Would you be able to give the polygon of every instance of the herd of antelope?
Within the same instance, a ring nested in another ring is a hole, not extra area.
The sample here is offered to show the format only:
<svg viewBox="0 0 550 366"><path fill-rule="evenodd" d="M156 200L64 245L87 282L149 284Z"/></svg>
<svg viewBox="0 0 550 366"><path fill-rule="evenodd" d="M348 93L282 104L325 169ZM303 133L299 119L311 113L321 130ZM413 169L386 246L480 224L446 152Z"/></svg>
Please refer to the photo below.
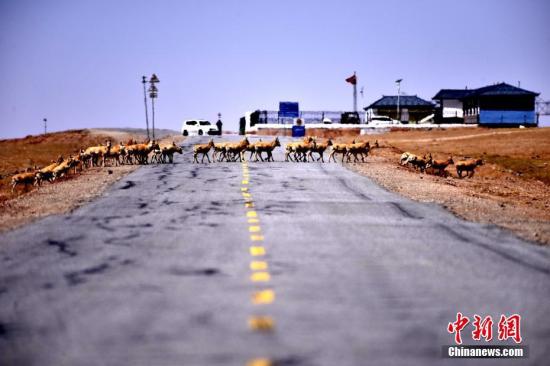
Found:
<svg viewBox="0 0 550 366"><path fill-rule="evenodd" d="M454 164L456 169L457 175L459 178L463 178L463 173L466 173L465 176L470 178L474 175L476 167L483 165L483 161L480 159L468 159L455 162L451 156L444 160L433 159L431 153L425 154L422 156L413 154L409 152L404 152L400 158L400 164L403 166L409 166L413 168L417 171L424 172L430 170L435 174L441 176L447 176L448 173L446 169L449 166Z"/></svg>
<svg viewBox="0 0 550 366"><path fill-rule="evenodd" d="M354 140L350 143L334 143L330 138L320 142L316 137L305 137L302 141L289 142L285 147L285 161L303 162L314 161L324 162L324 153L330 148L330 152L328 160L336 162L336 157L341 156L341 162L358 162L364 162L372 148L379 148L377 140L372 147L368 141L358 142ZM234 161L246 161L246 153L250 152L248 161L274 161L272 153L275 148L281 146L278 136L269 142L260 141L250 142L246 137L237 142L223 142L215 143L213 139L204 144L197 144L193 146L193 163L199 163L199 156L202 156L201 164L205 159L209 162ZM462 160L455 163L451 155L447 160L433 159L431 153L422 156L413 154L405 151L400 158L400 164L410 166L421 172L430 171L434 174L441 176L447 176L447 166L454 164L459 178L462 178L464 172L466 177L472 177L477 166L483 165L483 161L479 159L472 159ZM209 154L212 150L212 160ZM263 155L265 153L265 160Z"/></svg>
<svg viewBox="0 0 550 366"><path fill-rule="evenodd" d="M372 148L378 148L379 144L376 140L372 147L368 141L358 142L354 140L350 143L334 143L330 138L320 142L316 137L306 137L300 141L289 142L285 147L285 161L301 162L316 161L325 162L324 153L330 148L330 152L328 160L336 162L336 157L341 156L341 162L358 162L364 162ZM250 152L248 161L274 161L272 153L275 148L281 146L278 136L269 142L260 141L250 142L247 137L237 142L221 142L215 143L213 139L204 144L197 144L193 146L193 162L198 164L200 155L202 164L206 158L208 162L237 161L246 161L246 153ZM462 178L464 172L466 177L473 177L476 167L483 164L482 159L472 159L462 160L455 163L451 155L447 160L433 159L431 153L422 156L413 154L405 151L400 158L400 164L409 166L420 172L430 171L434 174L441 176L447 176L446 168L450 165L454 164L456 168L458 177ZM209 154L212 150L212 160ZM265 160L263 155L265 153Z"/></svg>
<svg viewBox="0 0 550 366"><path fill-rule="evenodd" d="M11 180L12 192L20 185L26 187L30 185L40 186L42 182L47 181L51 183L71 173L76 174L85 168L98 167L104 167L108 165L115 166L127 164L173 163L173 158L175 153L182 154L182 148L174 143L165 146L161 146L155 141L140 143L130 140L125 144L121 142L117 145L113 146L109 139L105 145L94 146L83 149L66 158L60 157L55 161L43 168L38 167L28 168L24 173L20 173L13 175Z"/></svg>
<svg viewBox="0 0 550 366"><path fill-rule="evenodd" d="M329 157L329 163L332 159L336 163L336 156L341 155L341 161L351 162L353 156L353 162L365 162L365 159L372 148L369 142L356 142L355 140L351 143L334 143L330 138L320 142L316 137L305 137L303 140L289 143L285 146L285 161L301 162L316 161L324 162L324 154L331 146L331 151ZM246 137L237 142L223 142L215 143L213 139L204 144L197 144L193 146L193 163L199 163L199 156L201 156L201 163L204 163L205 157L208 162L235 161L242 161L246 160L246 153L251 152L247 160L254 161L274 161L273 156L273 149L281 146L278 136L268 142L263 141L251 142ZM378 147L378 142L376 141L373 147ZM209 152L213 151L211 160ZM266 153L265 160L263 154Z"/></svg>
<svg viewBox="0 0 550 366"><path fill-rule="evenodd" d="M138 144L130 139L126 144L120 143L114 147L109 140L103 145L94 146L83 149L66 159L60 157L44 168L35 167L14 175L11 180L12 192L17 186L40 185L44 181L52 182L67 175L72 171L77 174L79 169L111 165L115 166L127 164L173 163L174 153L182 154L182 148L174 143L161 147L155 140ZM301 162L318 161L325 162L324 155L330 149L328 160L336 162L339 156L341 162L364 162L371 150L380 146L376 140L372 147L368 141L358 142L354 140L350 143L334 143L331 138L321 141L315 137L306 137L302 140L290 142L285 145L285 162ZM260 140L256 142L250 142L246 136L242 140L235 142L214 142L213 138L204 144L197 144L193 146L193 163L199 163L199 156L202 164L206 158L208 162L233 162L246 160L246 153L250 153L247 160L257 162L274 161L273 154L274 149L281 146L278 136L268 142ZM447 160L433 159L431 153L422 156L404 152L400 159L400 164L404 166L410 166L416 171L424 172L430 170L435 174L441 176L447 176L446 168L454 163L459 178L473 176L477 166L483 165L483 161L479 159L462 160L455 163L451 155Z"/></svg>

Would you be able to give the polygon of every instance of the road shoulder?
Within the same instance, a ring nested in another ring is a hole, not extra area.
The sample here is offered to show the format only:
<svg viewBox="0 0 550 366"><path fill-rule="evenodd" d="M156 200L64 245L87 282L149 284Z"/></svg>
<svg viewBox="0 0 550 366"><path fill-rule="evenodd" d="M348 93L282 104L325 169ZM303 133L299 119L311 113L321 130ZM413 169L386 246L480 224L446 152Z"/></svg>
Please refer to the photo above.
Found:
<svg viewBox="0 0 550 366"><path fill-rule="evenodd" d="M91 201L95 198L102 195L104 191L117 181L139 168L139 165L125 165L116 167L100 168L92 168L84 171L78 175L54 184L44 183L41 188L7 201L0 203L0 232L11 230L46 216L69 212Z"/></svg>
<svg viewBox="0 0 550 366"><path fill-rule="evenodd" d="M528 188L525 182L505 182L516 189L520 185L531 197L532 202L516 199L512 196L506 196L505 192L493 192L496 188L493 182L476 179L464 179L460 180L450 177L440 177L429 174L422 174L401 166L397 162L396 154L386 149L373 150L366 164L346 164L349 169L372 179L378 184L390 191L398 193L415 201L439 204L464 220L485 224L493 224L511 231L522 238L538 244L550 245L550 211L544 209L544 202L548 200L544 184L539 182L538 187L530 187L537 182L531 183Z"/></svg>

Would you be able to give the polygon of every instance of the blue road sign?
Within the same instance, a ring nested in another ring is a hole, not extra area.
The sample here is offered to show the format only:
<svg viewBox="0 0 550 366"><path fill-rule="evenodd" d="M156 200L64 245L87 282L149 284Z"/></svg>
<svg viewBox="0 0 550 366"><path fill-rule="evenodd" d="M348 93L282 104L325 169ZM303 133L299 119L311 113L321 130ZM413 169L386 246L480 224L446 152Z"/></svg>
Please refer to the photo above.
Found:
<svg viewBox="0 0 550 366"><path fill-rule="evenodd" d="M292 137L304 137L305 135L305 126L301 125L295 125L293 126L292 127Z"/></svg>
<svg viewBox="0 0 550 366"><path fill-rule="evenodd" d="M295 118L299 117L299 103L297 102L280 102L279 105L279 116L282 117L286 117Z"/></svg>

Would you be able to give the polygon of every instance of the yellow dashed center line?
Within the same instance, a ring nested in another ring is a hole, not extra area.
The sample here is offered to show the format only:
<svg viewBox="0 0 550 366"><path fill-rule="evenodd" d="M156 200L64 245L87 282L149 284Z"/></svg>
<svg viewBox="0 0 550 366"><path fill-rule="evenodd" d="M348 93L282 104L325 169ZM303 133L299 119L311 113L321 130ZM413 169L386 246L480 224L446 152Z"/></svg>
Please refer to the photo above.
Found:
<svg viewBox="0 0 550 366"><path fill-rule="evenodd" d="M250 276L251 281L254 282L269 282L271 278L270 274L267 272L253 272Z"/></svg>
<svg viewBox="0 0 550 366"><path fill-rule="evenodd" d="M252 223L251 224L255 223L259 223L259 219L257 219L257 215L256 211L248 211L246 215L248 218L248 223Z"/></svg>
<svg viewBox="0 0 550 366"><path fill-rule="evenodd" d="M264 256L266 253L265 248L261 246L251 246L250 249L250 254L253 256Z"/></svg>
<svg viewBox="0 0 550 366"><path fill-rule="evenodd" d="M247 364L247 366L273 366L273 365L272 361L266 358L255 358L257 359L250 360Z"/></svg>
<svg viewBox="0 0 550 366"><path fill-rule="evenodd" d="M257 213L254 209L254 203L249 189L250 183L250 177L247 163L242 163L243 175L242 182L241 193L245 202L246 214L246 218L249 225L250 241L254 243L263 242L264 238ZM249 248L250 255L256 259L251 261L249 266L251 271L250 277L250 281L258 285L267 283L271 281L271 275L268 271L269 267L268 262L262 259L266 256L266 250L264 246L252 244ZM269 332L274 331L275 325L275 321L271 316L263 314L259 315L256 314L249 317L248 322L248 328L253 331L258 332ZM260 288L253 292L250 300L253 305L258 306L265 306L273 303L275 299L275 291L270 288ZM246 366L273 366L273 362L267 358L262 357L251 359Z"/></svg>
<svg viewBox="0 0 550 366"><path fill-rule="evenodd" d="M274 291L270 289L265 289L267 290L262 290L254 292L251 299L252 303L256 305L265 304L271 304L275 299L275 295Z"/></svg>
<svg viewBox="0 0 550 366"><path fill-rule="evenodd" d="M272 317L268 316L250 316L248 322L249 328L253 330L262 331L266 332L271 331L274 329L275 323Z"/></svg>
<svg viewBox="0 0 550 366"><path fill-rule="evenodd" d="M250 236L251 241L263 241L265 236L261 235L254 234Z"/></svg>
<svg viewBox="0 0 550 366"><path fill-rule="evenodd" d="M250 263L250 269L254 271L262 271L267 270L268 266L267 262L263 261L253 261L251 262Z"/></svg>
<svg viewBox="0 0 550 366"><path fill-rule="evenodd" d="M256 225L253 225L249 226L249 232L254 233L260 232L261 230L260 226Z"/></svg>

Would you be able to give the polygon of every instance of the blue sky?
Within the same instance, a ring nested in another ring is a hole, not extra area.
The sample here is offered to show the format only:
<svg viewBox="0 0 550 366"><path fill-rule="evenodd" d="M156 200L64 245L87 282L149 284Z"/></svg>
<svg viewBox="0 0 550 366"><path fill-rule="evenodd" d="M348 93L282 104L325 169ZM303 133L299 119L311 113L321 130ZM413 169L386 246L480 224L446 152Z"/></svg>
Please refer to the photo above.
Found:
<svg viewBox="0 0 550 366"><path fill-rule="evenodd" d="M226 127L236 131L238 118L248 109L277 109L279 100L299 101L302 110L344 110L352 108L351 87L343 80L357 70L359 87L364 86L365 93L358 105L367 105L384 94L396 94L394 79L403 78L402 91L429 99L441 88L477 87L504 81L541 93L541 98L550 99L550 74L548 69L550 52L550 2L545 0L469 0L363 1L251 0L107 1L0 0L0 68L1 72L0 103L0 137L23 136L42 132L42 118L47 117L51 130L92 127L145 127L141 76L155 72L161 80L156 108L157 127L180 129L181 121L188 118L215 119L220 111Z"/></svg>

